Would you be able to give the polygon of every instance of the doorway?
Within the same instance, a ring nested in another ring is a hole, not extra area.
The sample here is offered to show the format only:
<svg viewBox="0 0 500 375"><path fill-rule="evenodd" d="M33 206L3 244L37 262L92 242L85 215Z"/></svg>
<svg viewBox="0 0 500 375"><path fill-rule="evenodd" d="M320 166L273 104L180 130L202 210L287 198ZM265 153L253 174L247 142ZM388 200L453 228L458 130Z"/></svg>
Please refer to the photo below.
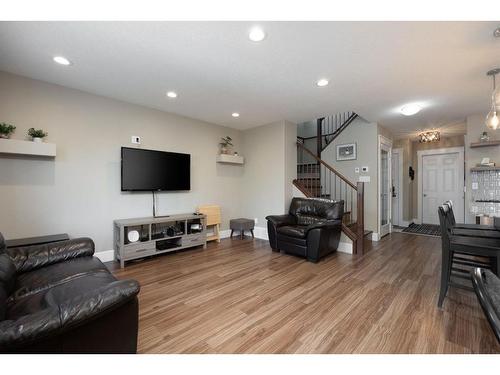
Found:
<svg viewBox="0 0 500 375"><path fill-rule="evenodd" d="M379 236L380 238L391 232L392 227L391 223L392 219L391 214L392 198L391 158L392 148L392 142L388 139L380 135L379 136L379 157L378 164L379 170L379 184L378 188L379 192L379 198L378 202L379 210Z"/></svg>
<svg viewBox="0 0 500 375"><path fill-rule="evenodd" d="M418 160L418 214L420 223L425 224L439 224L438 213L438 206L450 199L454 205L454 212L457 223L464 223L464 147L449 148L432 150L423 150L417 152Z"/></svg>
<svg viewBox="0 0 500 375"><path fill-rule="evenodd" d="M391 164L392 184L392 225L403 226L403 196L402 192L403 186L403 148L392 149L392 160Z"/></svg>

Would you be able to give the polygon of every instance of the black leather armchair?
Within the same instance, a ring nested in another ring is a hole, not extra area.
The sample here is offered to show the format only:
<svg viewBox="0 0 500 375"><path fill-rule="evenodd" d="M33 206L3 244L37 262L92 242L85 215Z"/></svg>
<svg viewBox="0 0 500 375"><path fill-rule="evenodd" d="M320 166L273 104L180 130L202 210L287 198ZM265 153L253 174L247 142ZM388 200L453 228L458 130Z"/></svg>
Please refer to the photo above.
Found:
<svg viewBox="0 0 500 375"><path fill-rule="evenodd" d="M343 201L333 201L324 199L310 198L293 198L287 215L277 215L267 216L268 226L268 234L271 248L275 251L283 250L287 253L303 257L312 262L317 262L323 257L333 252L337 249L340 240L344 203Z"/></svg>
<svg viewBox="0 0 500 375"><path fill-rule="evenodd" d="M139 284L133 280L117 280L98 259L94 257L94 243L90 238L84 238L33 246L6 249L3 237L0 232L0 353L135 353L137 348L138 316L138 300Z"/></svg>

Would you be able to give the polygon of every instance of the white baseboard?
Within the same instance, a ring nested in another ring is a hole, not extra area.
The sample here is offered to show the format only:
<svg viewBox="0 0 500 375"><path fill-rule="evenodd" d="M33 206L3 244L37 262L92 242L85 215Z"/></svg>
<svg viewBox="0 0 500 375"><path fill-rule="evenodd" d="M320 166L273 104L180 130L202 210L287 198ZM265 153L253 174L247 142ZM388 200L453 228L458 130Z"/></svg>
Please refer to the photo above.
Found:
<svg viewBox="0 0 500 375"><path fill-rule="evenodd" d="M371 235L371 240L376 242L380 240L380 238L379 233L373 232Z"/></svg>
<svg viewBox="0 0 500 375"><path fill-rule="evenodd" d="M352 242L348 243L349 242L339 242L338 246L337 251L344 253L351 254L353 254L353 246Z"/></svg>
<svg viewBox="0 0 500 375"><path fill-rule="evenodd" d="M94 253L94 257L95 256L103 262L107 262L115 260L114 259L114 252L113 250L109 250L107 251L103 251Z"/></svg>
<svg viewBox="0 0 500 375"><path fill-rule="evenodd" d="M229 230L221 230L220 233L220 238L222 239L229 238L230 236L231 230L227 229Z"/></svg>

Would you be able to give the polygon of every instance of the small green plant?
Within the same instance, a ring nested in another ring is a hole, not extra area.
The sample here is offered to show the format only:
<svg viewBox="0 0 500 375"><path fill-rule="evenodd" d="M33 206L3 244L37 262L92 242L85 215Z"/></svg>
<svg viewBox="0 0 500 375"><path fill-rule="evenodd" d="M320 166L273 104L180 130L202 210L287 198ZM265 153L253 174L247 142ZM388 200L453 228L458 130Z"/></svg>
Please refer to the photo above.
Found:
<svg viewBox="0 0 500 375"><path fill-rule="evenodd" d="M48 134L41 129L37 129L31 128L28 131L28 135L33 138L45 138Z"/></svg>
<svg viewBox="0 0 500 375"><path fill-rule="evenodd" d="M15 131L16 127L10 124L4 123L2 123L4 122L0 123L0 136L7 137L7 138Z"/></svg>
<svg viewBox="0 0 500 375"><path fill-rule="evenodd" d="M230 136L226 136L226 137L221 138L220 146L224 147L233 146L232 139Z"/></svg>

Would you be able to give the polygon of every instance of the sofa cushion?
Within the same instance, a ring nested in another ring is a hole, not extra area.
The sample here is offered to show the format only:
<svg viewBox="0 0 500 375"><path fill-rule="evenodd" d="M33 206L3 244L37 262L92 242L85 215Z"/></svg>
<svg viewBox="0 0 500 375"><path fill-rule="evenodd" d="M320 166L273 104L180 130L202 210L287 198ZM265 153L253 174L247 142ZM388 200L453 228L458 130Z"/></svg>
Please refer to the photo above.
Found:
<svg viewBox="0 0 500 375"><path fill-rule="evenodd" d="M307 235L307 226L303 225L295 225L293 226L282 226L277 228L277 233L280 235L289 236L291 237L305 239Z"/></svg>
<svg viewBox="0 0 500 375"><path fill-rule="evenodd" d="M28 272L18 274L14 290L10 298L12 300L16 300L22 298L27 295L36 293L38 292L80 277L87 274L95 272L108 272L106 267L97 257L83 257L73 259L63 262L54 264Z"/></svg>
<svg viewBox="0 0 500 375"><path fill-rule="evenodd" d="M7 299L12 292L16 281L16 270L15 266L9 257L5 254L0 254L0 321L5 319Z"/></svg>
<svg viewBox="0 0 500 375"><path fill-rule="evenodd" d="M342 219L344 208L344 201L334 201L326 199L314 198L300 198L297 197L293 198L289 209L289 213L297 218L297 224L302 225L306 225L315 224L320 221Z"/></svg>
<svg viewBox="0 0 500 375"><path fill-rule="evenodd" d="M0 233L0 255L4 253L5 251L6 246L4 237L3 236L1 232Z"/></svg>
<svg viewBox="0 0 500 375"><path fill-rule="evenodd" d="M94 271L82 272L62 280L58 283L52 283L49 288L38 289L15 299L9 298L7 306L6 318L10 320L15 320L25 315L32 314L44 309L59 306L79 295L92 292L102 287L104 287L116 281L116 279L110 272L102 270L92 270Z"/></svg>

